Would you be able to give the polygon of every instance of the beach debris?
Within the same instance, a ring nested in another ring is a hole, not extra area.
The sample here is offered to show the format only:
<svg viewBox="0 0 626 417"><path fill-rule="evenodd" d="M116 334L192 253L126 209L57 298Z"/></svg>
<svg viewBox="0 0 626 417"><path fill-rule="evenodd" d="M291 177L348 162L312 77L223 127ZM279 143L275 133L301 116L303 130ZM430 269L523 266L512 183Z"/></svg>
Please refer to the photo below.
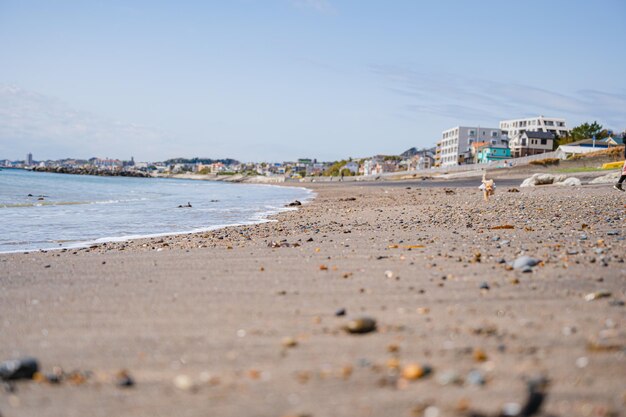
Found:
<svg viewBox="0 0 626 417"><path fill-rule="evenodd" d="M505 225L500 225L491 227L490 229L493 230L508 229L512 229L516 228L512 225L508 224L503 224Z"/></svg>
<svg viewBox="0 0 626 417"><path fill-rule="evenodd" d="M298 341L295 338L291 337L284 337L281 341L282 346L286 348L293 348L297 346L298 345Z"/></svg>
<svg viewBox="0 0 626 417"><path fill-rule="evenodd" d="M448 189L446 189L444 190L446 195L452 195L456 194L454 190Z"/></svg>
<svg viewBox="0 0 626 417"><path fill-rule="evenodd" d="M590 301L598 300L598 299L610 297L613 294L609 291L605 290L602 290L590 293L589 293L585 295L584 299L589 302Z"/></svg>
<svg viewBox="0 0 626 417"><path fill-rule="evenodd" d="M4 361L0 365L0 379L6 381L10 381L24 379L33 379L33 376L39 371L39 365L37 360L31 356L18 359Z"/></svg>
<svg viewBox="0 0 626 417"><path fill-rule="evenodd" d="M542 261L539 259L524 255L517 258L513 261L511 265L513 269L520 270L527 273L528 268L532 268Z"/></svg>
<svg viewBox="0 0 626 417"><path fill-rule="evenodd" d="M511 193L518 193L520 192L519 189L515 188L512 188L508 189L508 192Z"/></svg>
<svg viewBox="0 0 626 417"><path fill-rule="evenodd" d="M135 382L133 378L132 378L127 370L120 370L116 375L115 385L121 388L127 388L131 387L135 385Z"/></svg>
<svg viewBox="0 0 626 417"><path fill-rule="evenodd" d="M423 378L427 376L432 373L432 368L427 365L422 365L414 363L411 363L402 368L402 377L407 380L412 381Z"/></svg>
<svg viewBox="0 0 626 417"><path fill-rule="evenodd" d="M298 200L294 200L294 201L288 204L287 203L287 207L291 207L300 206L303 204Z"/></svg>
<svg viewBox="0 0 626 417"><path fill-rule="evenodd" d="M186 205L179 205L178 208L191 208L192 206L189 201Z"/></svg>
<svg viewBox="0 0 626 417"><path fill-rule="evenodd" d="M364 334L376 331L377 327L376 320L370 317L365 316L350 320L343 328L347 333L354 334Z"/></svg>

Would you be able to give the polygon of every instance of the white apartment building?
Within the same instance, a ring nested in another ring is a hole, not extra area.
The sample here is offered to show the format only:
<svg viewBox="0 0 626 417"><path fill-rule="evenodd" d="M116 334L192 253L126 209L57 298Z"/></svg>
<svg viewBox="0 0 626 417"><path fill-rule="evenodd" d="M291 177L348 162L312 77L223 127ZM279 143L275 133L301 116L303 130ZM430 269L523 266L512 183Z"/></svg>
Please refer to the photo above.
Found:
<svg viewBox="0 0 626 417"><path fill-rule="evenodd" d="M508 140L502 134L501 129L498 128L458 126L442 132L442 137L437 143L435 161L435 166L452 166L467 163L471 163L471 144L477 142L485 142L490 143L494 141Z"/></svg>
<svg viewBox="0 0 626 417"><path fill-rule="evenodd" d="M535 117L500 121L499 126L503 134L508 135L512 157L520 157L522 148L521 140L523 133L527 131L548 132L558 136L565 136L569 134L570 129L567 128L565 119L559 118L549 118L542 116Z"/></svg>

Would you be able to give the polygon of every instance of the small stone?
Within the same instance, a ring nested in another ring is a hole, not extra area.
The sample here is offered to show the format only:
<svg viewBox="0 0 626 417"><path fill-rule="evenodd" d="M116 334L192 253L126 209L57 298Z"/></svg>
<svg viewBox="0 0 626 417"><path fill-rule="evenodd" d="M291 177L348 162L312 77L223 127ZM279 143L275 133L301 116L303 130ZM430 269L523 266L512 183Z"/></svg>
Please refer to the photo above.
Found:
<svg viewBox="0 0 626 417"><path fill-rule="evenodd" d="M32 379L35 374L39 369L38 361L34 358L30 357L26 357L20 359L10 360L0 363L0 379L7 381L23 379Z"/></svg>
<svg viewBox="0 0 626 417"><path fill-rule="evenodd" d="M606 298L611 296L613 294L609 291L605 290L602 290L590 293L589 293L583 298L587 301L593 301L602 298Z"/></svg>
<svg viewBox="0 0 626 417"><path fill-rule="evenodd" d="M489 284L485 281L481 283L479 287L482 290L489 290L490 288Z"/></svg>
<svg viewBox="0 0 626 417"><path fill-rule="evenodd" d="M346 314L346 310L345 308L341 308L337 310L334 315L338 317L341 316L345 316Z"/></svg>
<svg viewBox="0 0 626 417"><path fill-rule="evenodd" d="M433 370L428 366L424 366L417 364L412 363L408 365L403 368L402 373L402 377L410 381L416 380L424 377L430 374Z"/></svg>
<svg viewBox="0 0 626 417"><path fill-rule="evenodd" d="M185 375L177 375L174 380L174 384L177 388L181 390L186 391L193 390L194 386L193 382L189 376Z"/></svg>
<svg viewBox="0 0 626 417"><path fill-rule="evenodd" d="M608 231L607 234L609 236L615 236L620 234L621 233L617 230L611 230L613 231Z"/></svg>
<svg viewBox="0 0 626 417"><path fill-rule="evenodd" d="M513 261L512 265L513 269L522 270L527 267L531 267L531 268L535 266L541 262L541 260L527 256L524 255L519 257Z"/></svg>
<svg viewBox="0 0 626 417"><path fill-rule="evenodd" d="M343 327L345 331L351 334L363 334L375 331L377 327L376 322L373 318L367 317L363 317L351 320L350 320L346 326Z"/></svg>
<svg viewBox="0 0 626 417"><path fill-rule="evenodd" d="M123 388L127 388L131 387L135 385L135 383L133 379L130 375L127 370L120 370L116 375L116 385L119 387Z"/></svg>
<svg viewBox="0 0 626 417"><path fill-rule="evenodd" d="M466 379L469 384L474 385L481 385L479 386L485 385L486 381L486 380L482 372L478 370L471 370L468 374Z"/></svg>
<svg viewBox="0 0 626 417"><path fill-rule="evenodd" d="M288 348L292 348L297 346L298 344L297 340L291 337L286 337L282 339L281 343L283 347Z"/></svg>
<svg viewBox="0 0 626 417"><path fill-rule="evenodd" d="M487 355L482 349L478 348L474 349L474 350L472 355L474 360L477 362L483 362L487 360L488 359Z"/></svg>
<svg viewBox="0 0 626 417"><path fill-rule="evenodd" d="M586 357L580 357L576 359L576 366L581 369L586 367L589 363L589 359Z"/></svg>
<svg viewBox="0 0 626 417"><path fill-rule="evenodd" d="M399 345L395 344L389 344L387 347L387 351L390 353L397 353L401 350L400 349Z"/></svg>
<svg viewBox="0 0 626 417"><path fill-rule="evenodd" d="M393 278L394 275L392 271L388 270L384 272L385 277L389 279Z"/></svg>

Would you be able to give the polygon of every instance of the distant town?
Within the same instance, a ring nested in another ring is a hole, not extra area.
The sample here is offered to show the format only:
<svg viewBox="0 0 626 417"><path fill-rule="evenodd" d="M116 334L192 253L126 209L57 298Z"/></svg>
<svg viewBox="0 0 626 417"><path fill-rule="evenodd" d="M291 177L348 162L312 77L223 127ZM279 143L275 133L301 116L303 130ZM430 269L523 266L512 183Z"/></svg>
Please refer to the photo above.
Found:
<svg viewBox="0 0 626 417"><path fill-rule="evenodd" d="M616 133L603 127L596 122L583 124L569 129L564 118L536 117L500 121L498 127L472 126L457 126L444 130L432 148L411 148L398 155L378 155L357 159L350 158L338 161L324 162L309 158L302 158L295 161L271 162L241 162L233 159L177 158L163 161L139 162L132 157L128 160L95 157L88 159L37 160L29 153L23 161L0 160L0 167L30 169L40 171L105 175L152 176L176 174L190 174L224 176L234 175L296 178L323 176L369 176L390 173L487 167L492 166L511 166L534 159L543 158L567 159L573 155L591 152L616 146L623 146L626 132Z"/></svg>

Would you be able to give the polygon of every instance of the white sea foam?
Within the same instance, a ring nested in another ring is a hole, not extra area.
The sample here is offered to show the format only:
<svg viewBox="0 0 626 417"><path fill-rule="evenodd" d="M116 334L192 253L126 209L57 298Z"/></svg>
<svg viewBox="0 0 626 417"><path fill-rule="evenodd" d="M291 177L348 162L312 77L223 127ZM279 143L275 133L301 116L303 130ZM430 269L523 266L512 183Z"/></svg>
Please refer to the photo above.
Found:
<svg viewBox="0 0 626 417"><path fill-rule="evenodd" d="M118 177L94 177L24 172L8 170L0 173L0 205L2 216L0 224L0 252L18 252L82 247L100 243L208 231L230 226L255 224L270 221L269 216L296 208L284 206L296 198L305 204L315 198L315 193L305 188L268 185L229 184L187 180L122 178ZM39 195L46 195L45 201L32 201ZM187 203L191 202L192 208L184 207Z"/></svg>

